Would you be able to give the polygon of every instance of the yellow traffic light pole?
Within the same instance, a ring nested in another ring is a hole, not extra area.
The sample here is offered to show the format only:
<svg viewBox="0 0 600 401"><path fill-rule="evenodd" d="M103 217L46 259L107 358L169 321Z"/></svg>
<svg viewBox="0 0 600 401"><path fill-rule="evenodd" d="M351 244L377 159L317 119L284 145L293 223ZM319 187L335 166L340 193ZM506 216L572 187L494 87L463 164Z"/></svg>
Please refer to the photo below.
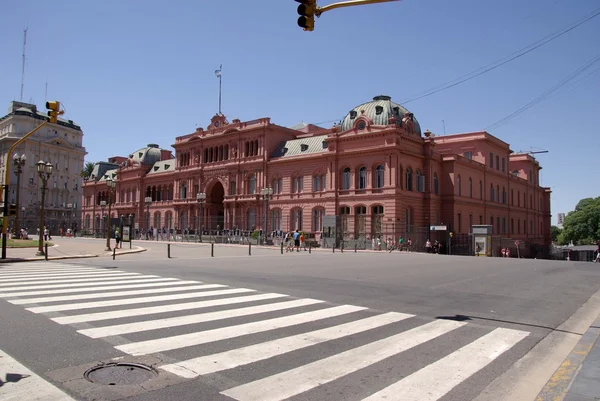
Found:
<svg viewBox="0 0 600 401"><path fill-rule="evenodd" d="M322 13L338 8L365 5L379 3L389 2L396 1L401 1L399 0L351 0L335 3L321 7L317 7L315 14L318 18Z"/></svg>
<svg viewBox="0 0 600 401"><path fill-rule="evenodd" d="M56 123L58 116L64 114L64 111L59 110L60 104L59 102L47 102L46 107L51 110L49 113L49 119L36 127L31 131L15 142L10 148L7 154L4 190L2 192L2 199L4 202L4 216L2 224L2 253L1 258L6 259L7 232L8 220L8 189L11 163L8 161L14 150L17 146L23 142L41 128L50 122Z"/></svg>

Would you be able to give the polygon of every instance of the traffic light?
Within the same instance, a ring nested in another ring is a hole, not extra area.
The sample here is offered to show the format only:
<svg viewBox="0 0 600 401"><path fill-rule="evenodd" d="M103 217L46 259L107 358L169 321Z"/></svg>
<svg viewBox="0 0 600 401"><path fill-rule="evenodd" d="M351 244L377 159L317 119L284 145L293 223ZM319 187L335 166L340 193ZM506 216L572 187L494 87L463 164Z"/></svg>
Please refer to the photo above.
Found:
<svg viewBox="0 0 600 401"><path fill-rule="evenodd" d="M46 102L46 108L50 110L48 111L49 121L52 123L57 123L58 117L59 115L63 114L60 110L60 102L58 101L50 101Z"/></svg>
<svg viewBox="0 0 600 401"><path fill-rule="evenodd" d="M306 31L314 31L314 19L317 8L316 0L294 0L300 3L297 10L300 16L298 19L298 25Z"/></svg>
<svg viewBox="0 0 600 401"><path fill-rule="evenodd" d="M17 213L17 205L15 204L9 204L9 208L8 213L9 216L15 216Z"/></svg>

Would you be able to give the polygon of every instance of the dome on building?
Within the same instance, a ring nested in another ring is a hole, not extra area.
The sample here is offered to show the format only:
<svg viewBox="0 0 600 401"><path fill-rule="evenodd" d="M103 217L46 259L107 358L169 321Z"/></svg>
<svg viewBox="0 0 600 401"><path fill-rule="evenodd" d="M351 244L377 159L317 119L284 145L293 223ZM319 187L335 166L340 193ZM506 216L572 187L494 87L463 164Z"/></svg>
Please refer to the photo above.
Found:
<svg viewBox="0 0 600 401"><path fill-rule="evenodd" d="M399 104L392 102L390 96L382 95L374 97L372 101L361 104L350 111L343 120L341 126L341 131L345 131L353 128L355 123L356 119L363 115L371 119L374 125L390 125L390 118L395 118L397 125L401 125L405 115L413 115L409 111ZM412 120L413 126L413 130L415 134L421 135L421 129L419 124L414 115Z"/></svg>
<svg viewBox="0 0 600 401"><path fill-rule="evenodd" d="M131 155L130 154L130 159L134 162L146 165L152 165L157 162L161 160L161 150L157 144L150 144L146 147L138 150Z"/></svg>

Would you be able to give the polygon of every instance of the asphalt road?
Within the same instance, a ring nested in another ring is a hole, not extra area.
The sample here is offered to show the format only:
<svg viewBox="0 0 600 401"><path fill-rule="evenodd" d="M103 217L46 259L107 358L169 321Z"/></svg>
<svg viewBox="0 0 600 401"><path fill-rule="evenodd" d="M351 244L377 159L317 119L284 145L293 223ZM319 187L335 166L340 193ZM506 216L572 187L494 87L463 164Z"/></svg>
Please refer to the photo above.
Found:
<svg viewBox="0 0 600 401"><path fill-rule="evenodd" d="M471 401L574 313L600 289L600 270L592 263L559 262L379 252L362 253L315 250L280 254L279 250L253 247L249 257L247 247L215 245L213 258L209 244L170 244L171 259L167 259L167 244L151 242L144 253L69 261L8 264L0 267L0 349L77 399L182 400L413 400ZM139 363L154 366L158 375L137 385L102 385L83 379L85 370L110 361Z"/></svg>

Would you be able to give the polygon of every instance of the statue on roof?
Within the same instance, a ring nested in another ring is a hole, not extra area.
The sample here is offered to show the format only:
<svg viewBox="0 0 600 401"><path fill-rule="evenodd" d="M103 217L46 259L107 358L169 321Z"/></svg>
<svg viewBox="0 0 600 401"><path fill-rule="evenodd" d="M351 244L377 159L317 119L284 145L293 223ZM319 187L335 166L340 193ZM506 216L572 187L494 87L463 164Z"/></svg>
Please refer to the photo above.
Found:
<svg viewBox="0 0 600 401"><path fill-rule="evenodd" d="M404 126L407 132L407 133L412 134L414 131L414 117L413 113L407 112L402 119L403 126Z"/></svg>

